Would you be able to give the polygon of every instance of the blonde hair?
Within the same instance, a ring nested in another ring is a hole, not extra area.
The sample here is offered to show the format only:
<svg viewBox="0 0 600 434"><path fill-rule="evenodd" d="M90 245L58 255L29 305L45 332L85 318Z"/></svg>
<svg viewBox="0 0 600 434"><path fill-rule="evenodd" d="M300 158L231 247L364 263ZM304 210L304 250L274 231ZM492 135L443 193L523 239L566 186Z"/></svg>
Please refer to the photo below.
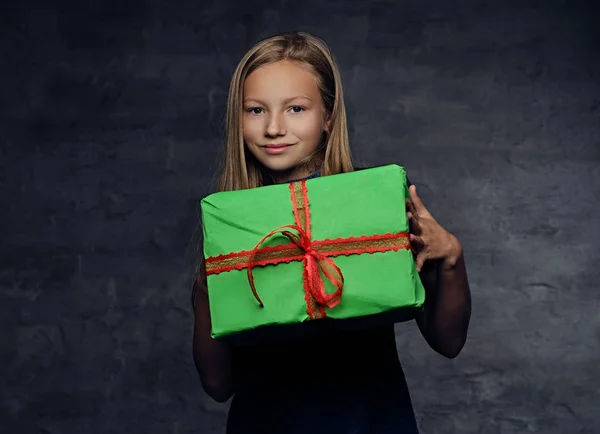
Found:
<svg viewBox="0 0 600 434"><path fill-rule="evenodd" d="M302 31L277 35L260 41L249 50L240 61L233 74L230 85L227 105L225 146L221 164L218 191L238 190L257 187L263 185L263 173L259 162L247 151L244 143L242 127L243 87L246 77L259 67L284 60L295 61L310 67L315 74L330 127L318 152L301 163L309 167L320 166L322 176L354 171L349 143L347 122L341 78L338 66L332 54L323 40Z"/></svg>

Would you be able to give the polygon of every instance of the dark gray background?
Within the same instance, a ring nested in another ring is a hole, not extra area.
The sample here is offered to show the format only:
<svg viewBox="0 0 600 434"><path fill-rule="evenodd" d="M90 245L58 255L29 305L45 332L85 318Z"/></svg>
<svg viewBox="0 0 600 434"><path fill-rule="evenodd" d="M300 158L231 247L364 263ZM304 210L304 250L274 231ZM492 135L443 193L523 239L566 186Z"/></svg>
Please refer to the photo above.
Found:
<svg viewBox="0 0 600 434"><path fill-rule="evenodd" d="M64 1L11 3L0 6L1 149L0 276L0 431L10 433L223 433L227 405L215 404L203 394L192 362L189 275L185 256L197 222L197 201L209 191L221 139L226 93L231 72L247 48L261 37L288 30L310 31L327 40L341 64L354 148L361 164L404 164L430 210L464 245L473 296L473 316L468 344L457 360L446 360L428 348L412 322L397 326L397 340L422 433L600 433L600 206L600 51L599 8L590 1L315 1L245 2L157 1Z"/></svg>

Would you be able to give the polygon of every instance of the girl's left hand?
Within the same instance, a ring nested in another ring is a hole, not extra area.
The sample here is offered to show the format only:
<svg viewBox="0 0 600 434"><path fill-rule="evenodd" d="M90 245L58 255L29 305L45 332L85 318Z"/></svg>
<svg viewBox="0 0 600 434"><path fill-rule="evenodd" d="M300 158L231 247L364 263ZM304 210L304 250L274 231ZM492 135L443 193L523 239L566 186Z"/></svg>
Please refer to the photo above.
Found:
<svg viewBox="0 0 600 434"><path fill-rule="evenodd" d="M415 185L411 185L409 190L412 202L407 198L406 201L406 208L409 221L410 235L410 241L416 255L416 267L418 272L420 272L426 260L445 259L453 255L456 249L457 239L442 227L433 217L423 204L417 193Z"/></svg>

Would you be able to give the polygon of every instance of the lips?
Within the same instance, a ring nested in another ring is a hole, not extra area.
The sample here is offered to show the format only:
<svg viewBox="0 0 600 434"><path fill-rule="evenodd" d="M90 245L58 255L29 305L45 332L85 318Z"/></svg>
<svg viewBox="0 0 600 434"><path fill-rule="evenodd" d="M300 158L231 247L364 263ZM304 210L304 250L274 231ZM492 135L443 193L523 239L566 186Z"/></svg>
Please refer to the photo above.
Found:
<svg viewBox="0 0 600 434"><path fill-rule="evenodd" d="M266 153L272 155L284 153L286 150L292 146L292 144L268 144L270 145L266 145L262 146Z"/></svg>
<svg viewBox="0 0 600 434"><path fill-rule="evenodd" d="M267 148L276 149L283 148L291 146L291 144L287 144L283 143L284 144L268 144L263 146Z"/></svg>

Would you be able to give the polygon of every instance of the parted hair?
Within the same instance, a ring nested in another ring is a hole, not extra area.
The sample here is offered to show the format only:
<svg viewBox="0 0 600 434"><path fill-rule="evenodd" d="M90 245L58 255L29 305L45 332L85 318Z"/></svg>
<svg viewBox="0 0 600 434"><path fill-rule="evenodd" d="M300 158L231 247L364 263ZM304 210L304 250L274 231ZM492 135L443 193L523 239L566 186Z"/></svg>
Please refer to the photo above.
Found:
<svg viewBox="0 0 600 434"><path fill-rule="evenodd" d="M301 163L313 170L320 167L322 176L353 171L353 163L349 143L347 122L342 83L339 68L334 57L325 42L316 36L302 32L292 32L272 36L257 43L245 54L235 69L230 83L227 106L225 142L220 167L218 191L238 190L257 187L263 185L264 172L254 157L247 151L243 138L242 124L243 102L243 89L245 78L259 67L284 60L297 62L307 67L315 74L329 125L329 132L324 134L323 140L316 152Z"/></svg>

